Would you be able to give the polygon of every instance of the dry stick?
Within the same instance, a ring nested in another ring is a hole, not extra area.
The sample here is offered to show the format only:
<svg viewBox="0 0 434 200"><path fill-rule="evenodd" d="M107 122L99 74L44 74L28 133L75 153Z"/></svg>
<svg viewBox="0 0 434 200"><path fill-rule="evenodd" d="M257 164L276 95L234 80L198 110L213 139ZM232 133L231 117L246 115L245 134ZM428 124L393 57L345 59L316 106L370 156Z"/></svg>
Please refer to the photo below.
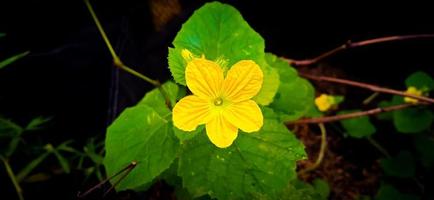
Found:
<svg viewBox="0 0 434 200"><path fill-rule="evenodd" d="M95 190L99 188L110 180L124 172L127 171L125 174L127 174L136 167L137 163L136 161L132 161L129 165L122 169L120 171L113 175L107 178L103 181L86 191L86 192L82 194L79 192L78 191L77 197L79 198L83 198L85 197ZM125 177L123 176L118 180L121 180Z"/></svg>
<svg viewBox="0 0 434 200"><path fill-rule="evenodd" d="M381 87L374 85L366 83L359 82L343 79L324 76L317 76L308 74L300 73L299 72L300 76L301 76L311 80L324 81L343 84L366 89L370 90L375 92L392 94L401 96L410 97L422 101L430 103L434 103L434 99L428 97L415 95L406 93L405 92L387 88Z"/></svg>
<svg viewBox="0 0 434 200"><path fill-rule="evenodd" d="M353 42L349 40L344 44L331 50L324 53L312 59L300 60L296 60L284 59L287 60L291 65L300 66L306 66L315 64L324 59L332 56L341 51L353 48L375 44L387 42L398 41L414 39L430 38L434 38L434 34L419 34L417 35L411 35L393 36L383 37L366 40L357 42Z"/></svg>
<svg viewBox="0 0 434 200"><path fill-rule="evenodd" d="M342 114L333 116L329 116L313 118L303 119L291 122L287 122L285 123L289 125L296 124L302 124L323 123L327 123L337 121L364 116L378 114L384 112L388 112L398 110L417 105L421 105L419 104L399 104L401 105L396 105L383 108L377 108L365 111L355 112L346 114Z"/></svg>

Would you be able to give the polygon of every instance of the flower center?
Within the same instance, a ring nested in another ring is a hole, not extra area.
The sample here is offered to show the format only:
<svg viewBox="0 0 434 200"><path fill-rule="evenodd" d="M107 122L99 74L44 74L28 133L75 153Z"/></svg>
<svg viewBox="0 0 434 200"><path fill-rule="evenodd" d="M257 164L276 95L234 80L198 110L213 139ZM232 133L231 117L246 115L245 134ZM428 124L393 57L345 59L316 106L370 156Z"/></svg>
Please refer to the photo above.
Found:
<svg viewBox="0 0 434 200"><path fill-rule="evenodd" d="M223 103L223 99L219 97L214 100L214 105L217 106L221 106Z"/></svg>

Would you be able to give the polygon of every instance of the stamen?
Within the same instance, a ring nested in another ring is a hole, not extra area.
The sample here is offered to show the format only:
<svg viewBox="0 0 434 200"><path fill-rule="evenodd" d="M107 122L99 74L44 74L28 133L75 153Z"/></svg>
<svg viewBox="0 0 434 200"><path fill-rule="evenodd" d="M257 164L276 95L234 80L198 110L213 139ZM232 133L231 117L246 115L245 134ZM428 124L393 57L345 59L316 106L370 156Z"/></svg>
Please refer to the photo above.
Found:
<svg viewBox="0 0 434 200"><path fill-rule="evenodd" d="M214 105L216 106L220 106L224 103L223 102L222 98L219 97L214 100Z"/></svg>

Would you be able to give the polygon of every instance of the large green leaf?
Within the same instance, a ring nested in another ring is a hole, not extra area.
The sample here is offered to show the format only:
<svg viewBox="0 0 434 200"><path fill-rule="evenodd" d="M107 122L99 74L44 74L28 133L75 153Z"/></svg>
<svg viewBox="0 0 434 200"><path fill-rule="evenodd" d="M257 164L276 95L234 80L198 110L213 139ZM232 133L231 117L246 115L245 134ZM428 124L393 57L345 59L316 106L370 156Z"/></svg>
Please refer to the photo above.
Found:
<svg viewBox="0 0 434 200"><path fill-rule="evenodd" d="M413 143L416 150L419 155L419 159L421 160L423 166L427 168L431 168L434 167L434 139L429 137L425 136L422 135L415 138Z"/></svg>
<svg viewBox="0 0 434 200"><path fill-rule="evenodd" d="M411 194L406 194L402 193L392 186L391 185L383 184L380 188L375 198L375 200L419 200L419 197L416 196Z"/></svg>
<svg viewBox="0 0 434 200"><path fill-rule="evenodd" d="M365 116L361 116L363 117L359 117L350 119L341 120L340 122L350 136L356 138L361 138L369 136L375 133L377 131L376 130L375 126L371 123L369 117ZM359 111L358 110L355 110L351 111L342 111L338 113L340 114L345 114L355 112Z"/></svg>
<svg viewBox="0 0 434 200"><path fill-rule="evenodd" d="M181 54L182 49L186 49L198 56L204 56L210 60L218 61L225 64L224 68L229 68L234 64L241 60L253 60L260 66L264 74L264 82L261 90L255 98L257 102L263 105L270 104L278 88L278 74L271 68L267 64L264 57L265 55L264 50L265 46L263 38L249 26L238 11L233 7L229 5L216 2L206 4L195 12L183 25L173 42L174 48L169 48L169 53L168 60L170 70L175 81L182 85L186 85L185 78L185 71L186 63Z"/></svg>
<svg viewBox="0 0 434 200"><path fill-rule="evenodd" d="M166 104L166 101L161 90L161 89L156 88L147 93L146 94L143 98L138 104L139 105L147 105L151 107L160 115L164 117L170 114L172 112L171 111ZM174 106L176 102L178 95L179 91L180 91L178 86L174 83L170 81L168 81L162 85L163 92L165 92L169 99L172 106Z"/></svg>
<svg viewBox="0 0 434 200"><path fill-rule="evenodd" d="M266 54L266 59L270 66L274 68L278 71L280 78L280 84L276 95L273 102L269 106L274 109L281 116L281 120L286 121L291 120L295 120L307 114L313 108L314 104L314 89L312 85L306 80L298 76L296 70L289 65L286 61L280 59L276 56L270 53Z"/></svg>
<svg viewBox="0 0 434 200"><path fill-rule="evenodd" d="M408 108L400 110L394 111L393 115L395 128L399 131L397 132L406 133L418 133L428 129L431 125L433 120L433 115L432 111L431 111L425 107L414 107L412 108Z"/></svg>
<svg viewBox="0 0 434 200"><path fill-rule="evenodd" d="M413 157L411 153L407 151L401 151L399 154L394 157L390 158L382 159L380 163L386 175L396 177L402 178L406 178L413 177L415 174L415 162Z"/></svg>
<svg viewBox="0 0 434 200"><path fill-rule="evenodd" d="M408 87L412 86L417 88L421 90L424 90L429 91L434 89L434 81L431 76L424 72L420 71L419 71L410 75L405 81L406 86Z"/></svg>
<svg viewBox="0 0 434 200"><path fill-rule="evenodd" d="M172 126L167 119L162 118L153 108L142 104L125 110L108 128L105 144L106 150L106 155L104 159L104 163L108 176L115 174L127 166L134 160L138 163L128 176L117 185L117 190L132 189L140 189L169 167L172 162L175 158L179 148L179 142L173 132Z"/></svg>
<svg viewBox="0 0 434 200"><path fill-rule="evenodd" d="M264 195L259 195L259 199L270 199L291 200L325 200L329 199L325 195L327 189L325 188L317 188L317 186L313 186L305 182L296 179L296 180L291 181L277 197L278 198L272 198L268 196ZM328 187L327 183L324 183L327 185L323 185L319 187Z"/></svg>
<svg viewBox="0 0 434 200"><path fill-rule="evenodd" d="M286 187L288 182L296 177L295 169L297 160L304 159L306 156L303 145L296 138L285 126L278 121L272 118L265 118L264 125L260 131L255 133L240 133L232 146L222 149L216 147L210 142L205 133L201 133L191 140L185 141L179 162L178 174L183 178L183 186L188 189L191 194L197 197L207 194L214 198L223 199L248 199L249 196L256 196L260 193L265 195L274 196ZM263 116L270 116L266 112Z"/></svg>

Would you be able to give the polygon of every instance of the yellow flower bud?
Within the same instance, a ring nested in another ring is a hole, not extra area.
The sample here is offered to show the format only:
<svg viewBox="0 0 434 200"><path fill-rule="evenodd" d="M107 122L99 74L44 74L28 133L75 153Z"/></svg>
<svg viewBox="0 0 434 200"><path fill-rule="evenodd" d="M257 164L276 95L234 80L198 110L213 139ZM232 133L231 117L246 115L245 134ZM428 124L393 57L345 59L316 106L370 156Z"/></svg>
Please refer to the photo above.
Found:
<svg viewBox="0 0 434 200"><path fill-rule="evenodd" d="M408 94L419 96L422 96L423 92L422 90L418 90L416 87L410 86L405 93ZM418 103L418 100L410 97L404 97L404 102L409 103Z"/></svg>

